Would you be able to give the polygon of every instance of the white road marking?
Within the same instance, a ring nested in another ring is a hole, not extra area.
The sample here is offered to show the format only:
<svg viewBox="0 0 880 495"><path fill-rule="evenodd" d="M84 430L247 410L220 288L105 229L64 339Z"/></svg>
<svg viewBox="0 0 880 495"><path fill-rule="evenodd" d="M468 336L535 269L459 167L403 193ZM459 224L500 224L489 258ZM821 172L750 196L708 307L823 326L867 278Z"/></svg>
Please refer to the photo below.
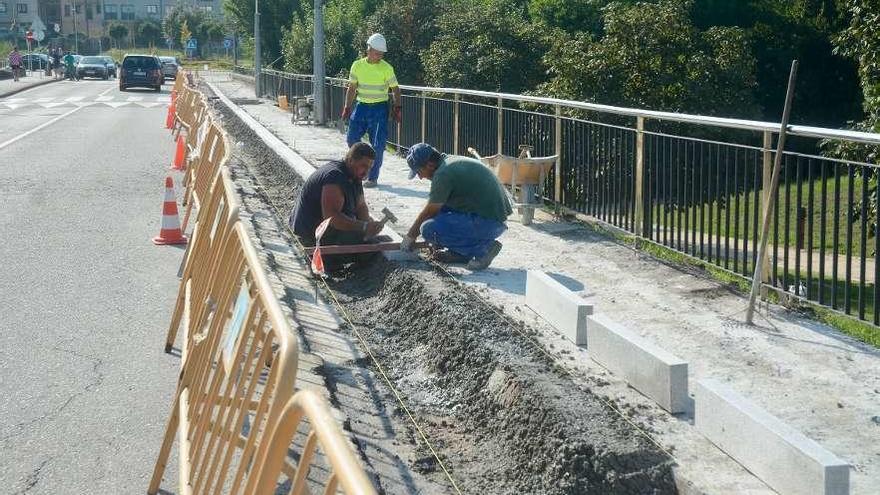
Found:
<svg viewBox="0 0 880 495"><path fill-rule="evenodd" d="M33 103L46 103L50 102L55 98L51 97L46 97L42 98L38 98L33 100Z"/></svg>
<svg viewBox="0 0 880 495"><path fill-rule="evenodd" d="M78 105L77 107L46 122L40 125L2 143L0 143L0 150L46 127L72 114L84 107ZM104 91L98 96L101 96L115 88L112 87ZM77 97L81 99L83 97Z"/></svg>
<svg viewBox="0 0 880 495"><path fill-rule="evenodd" d="M131 102L135 102L143 100L143 97L139 96L131 96L127 98L127 101Z"/></svg>
<svg viewBox="0 0 880 495"><path fill-rule="evenodd" d="M14 103L21 102L26 100L26 98L10 98L3 100L3 102L8 103Z"/></svg>
<svg viewBox="0 0 880 495"><path fill-rule="evenodd" d="M102 102L103 104L113 108L120 108L118 107L129 105L129 102Z"/></svg>
<svg viewBox="0 0 880 495"><path fill-rule="evenodd" d="M65 101L71 102L75 102L83 100L85 98L82 96L74 96L66 99Z"/></svg>
<svg viewBox="0 0 880 495"><path fill-rule="evenodd" d="M111 101L115 98L112 96L101 96L97 98L96 97L96 101L102 102L107 101Z"/></svg>
<svg viewBox="0 0 880 495"><path fill-rule="evenodd" d="M66 105L66 102L61 101L63 102L54 102L40 105L46 108L54 108L54 107Z"/></svg>

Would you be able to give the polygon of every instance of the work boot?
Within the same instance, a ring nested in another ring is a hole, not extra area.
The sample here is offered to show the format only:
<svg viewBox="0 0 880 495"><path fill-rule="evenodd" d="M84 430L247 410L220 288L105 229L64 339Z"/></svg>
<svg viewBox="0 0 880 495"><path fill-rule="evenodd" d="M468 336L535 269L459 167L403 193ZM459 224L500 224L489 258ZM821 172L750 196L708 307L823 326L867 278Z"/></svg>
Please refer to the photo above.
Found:
<svg viewBox="0 0 880 495"><path fill-rule="evenodd" d="M456 253L447 249L435 251L432 255L431 258L435 261L446 264L465 264L469 262L470 258L466 256Z"/></svg>
<svg viewBox="0 0 880 495"><path fill-rule="evenodd" d="M481 257L472 259L467 265L467 268L474 271L483 270L487 268L499 253L503 245L495 239L486 254Z"/></svg>

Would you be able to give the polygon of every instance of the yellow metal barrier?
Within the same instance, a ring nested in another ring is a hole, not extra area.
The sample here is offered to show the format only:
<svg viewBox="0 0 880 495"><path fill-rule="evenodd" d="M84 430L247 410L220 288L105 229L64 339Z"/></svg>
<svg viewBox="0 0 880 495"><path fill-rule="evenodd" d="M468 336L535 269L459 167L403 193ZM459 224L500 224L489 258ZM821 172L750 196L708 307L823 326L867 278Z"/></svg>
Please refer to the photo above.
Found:
<svg viewBox="0 0 880 495"><path fill-rule="evenodd" d="M241 493L251 466L252 458L269 428L276 423L294 389L297 361L296 339L283 316L244 227L238 221L222 249L216 269L220 274L214 279L216 300L211 301L211 313L198 333L190 338L192 346L182 369L168 425L149 488L148 494L157 494L176 432L179 446L179 494Z"/></svg>
<svg viewBox="0 0 880 495"><path fill-rule="evenodd" d="M167 428L147 493L157 494L176 433L179 446L179 494L225 493L253 495L274 493L281 472L292 481L292 494L310 494L306 481L320 450L331 471L323 484L325 494L337 493L372 495L376 494L324 402L315 394L301 390L293 398L298 354L296 339L283 316L247 233L239 220L239 202L226 164L231 151L227 137L216 123L212 123L204 96L186 83L185 75L179 74L174 86L177 92L176 130L187 129L187 147L198 150L186 172L186 223L194 204L198 212L185 259L179 292L166 340L166 353L170 350L182 324L181 371ZM290 442L307 424L312 429L302 446ZM298 453L296 468L287 459L290 449Z"/></svg>
<svg viewBox="0 0 880 495"><path fill-rule="evenodd" d="M191 346L191 341L196 329L200 328L208 313L207 300L218 298L210 290L223 290L212 283L221 270L219 264L223 246L238 219L239 202L227 168L222 167L214 182L213 192L208 201L201 210L193 231L186 255L176 303L166 338L165 351L170 352L182 322L184 331L181 347L182 362L186 361L186 354Z"/></svg>
<svg viewBox="0 0 880 495"><path fill-rule="evenodd" d="M339 488L347 495L375 495L376 491L357 461L348 442L333 419L329 410L320 397L310 391L303 390L296 393L287 403L255 458L255 475L249 477L245 493L259 495L273 495L278 490L279 478L287 478L292 486L287 493L294 495L310 494L306 482L319 446L329 466L329 472L323 481L324 495L335 494ZM297 451L299 461L297 466L288 465L287 459L293 438L304 431L309 431L302 446L294 446L292 450Z"/></svg>

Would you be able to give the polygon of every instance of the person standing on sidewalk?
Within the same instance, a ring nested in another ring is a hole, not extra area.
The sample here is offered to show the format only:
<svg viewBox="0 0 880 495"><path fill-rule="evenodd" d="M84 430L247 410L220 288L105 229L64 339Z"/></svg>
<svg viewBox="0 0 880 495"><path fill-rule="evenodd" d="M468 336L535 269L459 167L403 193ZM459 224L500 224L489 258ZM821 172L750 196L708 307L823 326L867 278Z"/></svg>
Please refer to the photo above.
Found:
<svg viewBox="0 0 880 495"><path fill-rule="evenodd" d="M401 251L412 251L415 240L420 234L436 251L432 254L435 260L450 264L466 264L470 270L481 270L488 267L501 250L502 244L496 239L507 230L506 219L512 212L512 207L505 191L493 172L479 161L466 157L441 154L427 143L418 143L411 147L406 159L410 170L410 180L416 176L431 181L428 203L418 216L401 243Z"/></svg>
<svg viewBox="0 0 880 495"><path fill-rule="evenodd" d="M361 140L364 134L368 134L376 155L373 165L366 179L363 183L363 187L376 187L383 160L383 156L386 144L389 112L388 95L390 89L393 95L393 106L390 110L393 118L399 123L401 119L401 96L393 67L382 58L387 51L386 41L383 35L375 33L367 40L367 56L353 62L350 70L349 83L342 115L343 120L350 119L347 140L349 147Z"/></svg>
<svg viewBox="0 0 880 495"><path fill-rule="evenodd" d="M19 81L19 72L21 68L22 62L22 57L16 45L13 50L8 57L9 64L12 70L15 83Z"/></svg>

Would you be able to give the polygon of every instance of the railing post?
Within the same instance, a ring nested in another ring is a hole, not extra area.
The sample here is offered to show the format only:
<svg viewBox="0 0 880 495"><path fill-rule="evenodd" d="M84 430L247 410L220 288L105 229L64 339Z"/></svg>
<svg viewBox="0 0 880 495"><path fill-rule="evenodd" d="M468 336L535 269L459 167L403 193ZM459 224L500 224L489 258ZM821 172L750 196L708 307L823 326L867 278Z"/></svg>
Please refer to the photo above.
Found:
<svg viewBox="0 0 880 495"><path fill-rule="evenodd" d="M498 97L497 102L498 111L497 122L497 153L500 155L503 151L503 99L500 97Z"/></svg>
<svg viewBox="0 0 880 495"><path fill-rule="evenodd" d="M404 144L401 139L403 123L406 117L401 118L401 122L397 124L396 129L397 140L398 152L403 153ZM400 103L402 107L404 103L404 96L401 92ZM404 116L407 114L403 114Z"/></svg>
<svg viewBox="0 0 880 495"><path fill-rule="evenodd" d="M555 105L555 152L556 158L554 174L555 174L554 189L554 201L558 207L562 201L562 180L561 176L562 164L562 130L561 107L560 105Z"/></svg>
<svg viewBox="0 0 880 495"><path fill-rule="evenodd" d="M459 153L459 143L460 101L460 96L457 92L454 95L454 100L453 115L454 119L453 124L453 154L458 155Z"/></svg>
<svg viewBox="0 0 880 495"><path fill-rule="evenodd" d="M422 91L421 96L421 142L425 142L426 134L426 102L427 100L426 96L426 92Z"/></svg>
<svg viewBox="0 0 880 495"><path fill-rule="evenodd" d="M634 213L635 219L634 226L635 234L646 238L646 223L644 217L644 204L643 187L644 165L644 117L638 116L636 122L636 139L635 162L635 176Z"/></svg>
<svg viewBox="0 0 880 495"><path fill-rule="evenodd" d="M766 216L768 207L773 199L771 196L771 184L773 168L773 157L772 153L773 139L773 131L763 131L763 141L762 152L763 158L762 187L763 191L762 198L763 203L762 208L762 219ZM762 282L768 283L771 277L770 268L770 260L771 256L775 257L775 251L769 256L764 256L762 274Z"/></svg>

